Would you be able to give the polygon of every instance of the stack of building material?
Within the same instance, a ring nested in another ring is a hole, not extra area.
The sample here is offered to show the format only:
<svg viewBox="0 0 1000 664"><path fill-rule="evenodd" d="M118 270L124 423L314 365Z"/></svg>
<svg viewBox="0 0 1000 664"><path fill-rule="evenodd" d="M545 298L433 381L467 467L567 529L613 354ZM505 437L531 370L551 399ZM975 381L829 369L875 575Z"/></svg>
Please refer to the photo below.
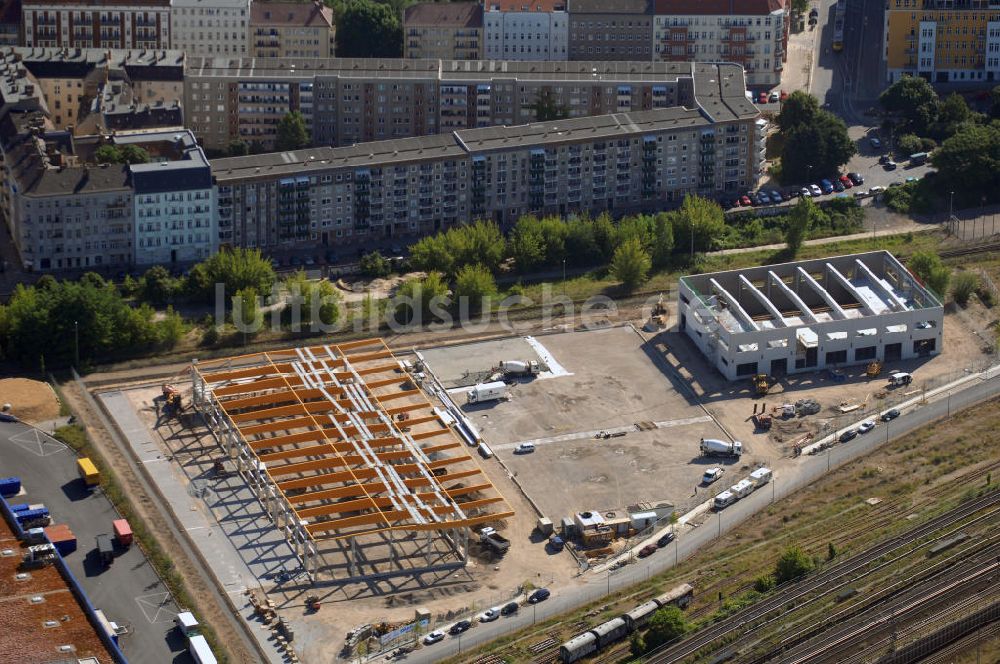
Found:
<svg viewBox="0 0 1000 664"><path fill-rule="evenodd" d="M77 549L77 539L75 535L66 524L58 524L44 528L45 533L50 542L55 546L60 555L65 556Z"/></svg>

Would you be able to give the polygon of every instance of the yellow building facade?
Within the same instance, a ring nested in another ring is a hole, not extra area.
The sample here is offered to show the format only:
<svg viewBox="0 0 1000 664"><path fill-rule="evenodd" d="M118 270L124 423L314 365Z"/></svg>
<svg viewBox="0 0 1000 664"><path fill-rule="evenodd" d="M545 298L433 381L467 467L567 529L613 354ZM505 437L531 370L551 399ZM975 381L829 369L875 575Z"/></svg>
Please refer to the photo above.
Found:
<svg viewBox="0 0 1000 664"><path fill-rule="evenodd" d="M957 2L953 0L928 1L910 0L887 0L883 40L888 82L894 82L904 75L920 75L935 83L989 81L1000 80L1000 4L992 6L984 2Z"/></svg>

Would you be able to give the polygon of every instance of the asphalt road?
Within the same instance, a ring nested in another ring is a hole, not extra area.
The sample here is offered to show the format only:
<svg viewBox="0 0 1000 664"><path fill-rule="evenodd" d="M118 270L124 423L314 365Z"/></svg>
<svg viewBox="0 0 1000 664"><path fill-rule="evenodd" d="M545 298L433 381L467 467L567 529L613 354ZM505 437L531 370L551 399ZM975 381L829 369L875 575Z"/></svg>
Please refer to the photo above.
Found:
<svg viewBox="0 0 1000 664"><path fill-rule="evenodd" d="M120 637L120 646L131 664L192 663L183 639L171 627L178 610L166 587L162 584L139 547L134 545L127 549L116 548L115 561L106 569L96 556L96 535L112 533L112 521L119 516L101 490L88 490L77 475L75 454L61 443L23 424L0 423L0 476L20 476L25 493L9 500L16 503L44 503L50 511L54 523L67 523L78 539L78 548L64 558L95 607L104 611L110 621L131 626L131 633Z"/></svg>
<svg viewBox="0 0 1000 664"><path fill-rule="evenodd" d="M875 430L846 444L836 445L820 455L803 457L796 473L776 476L771 483L721 512L703 516L699 526L682 534L666 549L615 572L599 575L585 572L583 585L566 588L551 587L552 597L539 605L522 607L518 614L487 624L478 624L461 636L448 636L442 642L424 647L398 660L412 664L431 662L457 654L549 617L568 611L608 593L640 582L695 554L698 550L770 504L813 482L831 469L859 457L870 453L882 444L1000 393L1000 375L988 381L979 381L964 389L904 412L902 416L887 424L879 423ZM545 637L539 633L537 641Z"/></svg>

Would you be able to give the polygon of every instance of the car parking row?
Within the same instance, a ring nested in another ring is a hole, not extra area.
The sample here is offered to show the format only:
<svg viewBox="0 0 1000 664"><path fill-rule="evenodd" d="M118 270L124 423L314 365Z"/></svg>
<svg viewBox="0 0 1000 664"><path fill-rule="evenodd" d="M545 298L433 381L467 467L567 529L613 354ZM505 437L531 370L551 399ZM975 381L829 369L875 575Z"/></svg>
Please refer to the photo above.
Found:
<svg viewBox="0 0 1000 664"><path fill-rule="evenodd" d="M843 192L847 190L864 184L865 180L861 174L852 172L831 180L823 179L817 183L805 185L798 189L794 188L782 191L775 189L763 189L756 192L749 192L733 202L731 208L776 205L800 197L818 197L829 194Z"/></svg>

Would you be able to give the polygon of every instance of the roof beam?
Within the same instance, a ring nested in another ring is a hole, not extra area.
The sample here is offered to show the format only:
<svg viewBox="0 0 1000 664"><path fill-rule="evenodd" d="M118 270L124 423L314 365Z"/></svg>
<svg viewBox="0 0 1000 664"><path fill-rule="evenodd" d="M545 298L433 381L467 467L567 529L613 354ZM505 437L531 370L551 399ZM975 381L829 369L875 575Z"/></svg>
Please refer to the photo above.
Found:
<svg viewBox="0 0 1000 664"><path fill-rule="evenodd" d="M843 320L847 318L846 314L843 309L830 294L826 289L819 285L813 277L800 266L796 268L800 278L806 282L808 286L814 290L826 303L831 309L834 315L838 319Z"/></svg>
<svg viewBox="0 0 1000 664"><path fill-rule="evenodd" d="M749 328L749 331L759 331L759 327L756 323L739 303L715 278L711 278L710 283L717 293L726 302L736 318L741 320L745 327Z"/></svg>
<svg viewBox="0 0 1000 664"><path fill-rule="evenodd" d="M743 274L739 274L739 279L743 288L749 290L752 294L769 313L774 320L783 327L787 327L787 324L782 314L766 295L762 292L748 279Z"/></svg>
<svg viewBox="0 0 1000 664"><path fill-rule="evenodd" d="M830 263L828 261L825 265L828 275L832 274L835 280L848 291L869 315L877 315L877 313L866 298L864 298L846 276L845 276Z"/></svg>
<svg viewBox="0 0 1000 664"><path fill-rule="evenodd" d="M855 259L856 270L859 270L865 274L868 279L872 282L889 298L890 308L897 311L906 311L908 308L905 301L894 292L883 279L877 277L874 273L864 262L859 259Z"/></svg>
<svg viewBox="0 0 1000 664"><path fill-rule="evenodd" d="M782 292L799 310L802 316L807 319L809 323L817 323L818 319L813 312L799 296L796 292L789 287L773 270L768 270L769 284L775 284Z"/></svg>

